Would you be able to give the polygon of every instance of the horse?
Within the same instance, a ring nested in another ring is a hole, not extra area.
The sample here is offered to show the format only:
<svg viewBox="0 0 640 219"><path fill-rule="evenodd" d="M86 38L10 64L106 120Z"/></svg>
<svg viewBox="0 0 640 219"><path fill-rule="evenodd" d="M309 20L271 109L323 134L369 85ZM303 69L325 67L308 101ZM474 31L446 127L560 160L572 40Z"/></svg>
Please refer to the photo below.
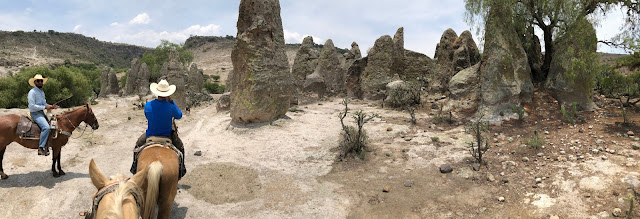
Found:
<svg viewBox="0 0 640 219"><path fill-rule="evenodd" d="M53 149L52 162L53 160L51 169L53 173L53 177L59 177L66 174L61 168L60 160L61 158L61 149L68 141L73 131L83 122L87 125L91 126L94 131L99 128L98 121L88 103L83 106L56 116L57 122L57 129L51 131L48 141L48 145ZM15 133L20 119L20 115L12 114L0 116L0 178L4 180L8 178L3 169L2 162L6 148L10 143L15 142L29 149L38 149L39 140L30 140L21 138ZM53 138L56 134L58 138Z"/></svg>
<svg viewBox="0 0 640 219"><path fill-rule="evenodd" d="M162 173L158 184L147 183L146 192L144 213L143 214L143 218L152 218L155 213L156 204L158 207L158 214L157 218L162 219L166 219L170 218L173 202L177 193L177 189L179 177L179 158L177 152L169 144L155 143L149 143L139 152L138 157L137 170L153 169L154 164L159 163L161 167Z"/></svg>
<svg viewBox="0 0 640 219"><path fill-rule="evenodd" d="M130 178L126 178L124 174L117 175L110 180L106 178L98 168L92 158L89 165L89 173L92 184L99 190L93 194L92 199L93 200L91 212L81 212L81 216L90 219L115 218L130 219L137 219L141 218L145 201L143 192L141 187L148 183L148 179L154 179L157 185L162 169L162 167L159 162L153 163L150 167L140 171Z"/></svg>

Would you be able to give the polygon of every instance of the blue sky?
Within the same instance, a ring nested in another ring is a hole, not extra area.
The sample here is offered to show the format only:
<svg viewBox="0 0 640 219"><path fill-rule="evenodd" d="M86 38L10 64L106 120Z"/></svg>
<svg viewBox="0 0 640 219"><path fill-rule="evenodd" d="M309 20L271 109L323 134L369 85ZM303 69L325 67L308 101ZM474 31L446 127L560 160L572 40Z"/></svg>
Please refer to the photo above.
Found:
<svg viewBox="0 0 640 219"><path fill-rule="evenodd" d="M73 32L106 41L154 47L158 45L162 38L177 43L183 42L191 35L216 36L235 35L237 31L236 26L239 0L108 0L0 0L0 30L46 31L50 29L62 32ZM376 39L383 35L393 35L400 26L404 27L405 39L405 48L426 54L432 58L441 35L447 28L452 28L459 34L472 28L464 20L464 0L458 0L280 0L286 43L300 43L304 36L313 35L315 43L323 44L327 39L332 39L335 45L342 48L350 48L351 42L356 41L365 55ZM623 22L622 13L616 9L596 26L599 39L612 37ZM599 51L623 53L620 51L599 44ZM474 30L472 32L477 43L480 43Z"/></svg>

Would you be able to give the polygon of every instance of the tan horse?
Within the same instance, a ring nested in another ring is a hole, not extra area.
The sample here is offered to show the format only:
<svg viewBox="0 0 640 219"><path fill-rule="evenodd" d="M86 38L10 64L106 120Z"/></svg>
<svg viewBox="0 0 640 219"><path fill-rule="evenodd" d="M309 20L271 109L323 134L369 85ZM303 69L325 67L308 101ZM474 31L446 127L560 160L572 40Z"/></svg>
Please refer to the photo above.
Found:
<svg viewBox="0 0 640 219"><path fill-rule="evenodd" d="M143 210L144 200L143 193L141 187L145 185L148 181L155 180L156 184L159 179L162 169L162 167L159 162L154 163L150 168L144 169L135 174L131 179L127 179L123 173L109 180L105 177L97 167L93 159L91 159L89 167L89 173L92 183L98 190L92 197L93 203L91 213L84 218L95 219L112 218L135 219L139 219Z"/></svg>
<svg viewBox="0 0 640 219"><path fill-rule="evenodd" d="M93 130L98 129L99 125L97 120L89 105L87 104L84 106L76 109L56 116L58 122L57 129L50 132L48 144L53 150L52 160L53 160L51 169L54 177L58 177L66 174L61 168L60 160L61 156L61 148L67 143L72 132L79 126L82 121L91 126ZM0 179L7 179L8 177L4 172L2 162L7 145L8 145L14 141L27 148L34 149L38 149L39 140L25 140L20 138L16 133L18 122L21 116L14 114L10 114L8 115L0 116ZM57 132L57 138L52 137ZM56 162L57 164L57 171L56 168Z"/></svg>
<svg viewBox="0 0 640 219"><path fill-rule="evenodd" d="M170 218L173 202L177 193L178 178L179 172L179 165L178 156L175 151L168 147L161 144L154 144L152 145L148 146L139 153L138 158L137 170L143 170L153 166L155 163L159 162L162 167L162 174L158 185L153 185L152 183L148 183L146 190L145 206L143 216L143 218L152 218L155 213L156 204L159 206L157 219L166 219Z"/></svg>

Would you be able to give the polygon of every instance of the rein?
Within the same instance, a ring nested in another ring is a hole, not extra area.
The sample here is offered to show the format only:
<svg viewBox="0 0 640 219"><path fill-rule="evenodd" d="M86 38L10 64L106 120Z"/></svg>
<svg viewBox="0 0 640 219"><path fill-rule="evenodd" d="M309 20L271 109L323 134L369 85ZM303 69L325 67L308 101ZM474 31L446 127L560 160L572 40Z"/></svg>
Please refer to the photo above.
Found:
<svg viewBox="0 0 640 219"><path fill-rule="evenodd" d="M96 193L93 198L92 208L90 212L86 215L85 219L93 219L97 216L95 214L96 212L100 202L104 197L106 195L113 192L119 187L122 182L126 183L129 179L128 177L126 180L122 181L118 181L110 184L104 187L97 192ZM142 218L141 215L140 209L142 208L142 197L139 196L141 195L135 192L131 191L129 193L133 196L138 210L138 214L140 219Z"/></svg>
<svg viewBox="0 0 640 219"><path fill-rule="evenodd" d="M62 135L63 134L69 136L69 138L76 139L78 139L83 136L85 132L88 125L85 121L85 126L81 135L75 138L72 138L71 136L73 131L74 130L78 128L73 124L73 122L64 114L60 115L60 116L65 118L72 125L74 129L73 130L69 132L67 132L63 130L58 129ZM85 118L80 122L87 120L89 111L88 107L87 105L87 109L85 113Z"/></svg>

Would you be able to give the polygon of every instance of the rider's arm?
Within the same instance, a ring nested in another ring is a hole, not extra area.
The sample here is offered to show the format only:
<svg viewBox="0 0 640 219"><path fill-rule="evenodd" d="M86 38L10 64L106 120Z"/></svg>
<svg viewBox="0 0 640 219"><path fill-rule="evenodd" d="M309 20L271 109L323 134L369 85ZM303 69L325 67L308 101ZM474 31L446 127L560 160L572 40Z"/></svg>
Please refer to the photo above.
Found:
<svg viewBox="0 0 640 219"><path fill-rule="evenodd" d="M172 112L173 117L176 119L181 119L182 115L182 112L181 111L177 106L173 100L171 102L173 107Z"/></svg>
<svg viewBox="0 0 640 219"><path fill-rule="evenodd" d="M44 110L46 107L46 105L38 105L36 99L38 95L33 91L35 90L31 90L28 94L28 108L29 108L31 112L35 112Z"/></svg>

